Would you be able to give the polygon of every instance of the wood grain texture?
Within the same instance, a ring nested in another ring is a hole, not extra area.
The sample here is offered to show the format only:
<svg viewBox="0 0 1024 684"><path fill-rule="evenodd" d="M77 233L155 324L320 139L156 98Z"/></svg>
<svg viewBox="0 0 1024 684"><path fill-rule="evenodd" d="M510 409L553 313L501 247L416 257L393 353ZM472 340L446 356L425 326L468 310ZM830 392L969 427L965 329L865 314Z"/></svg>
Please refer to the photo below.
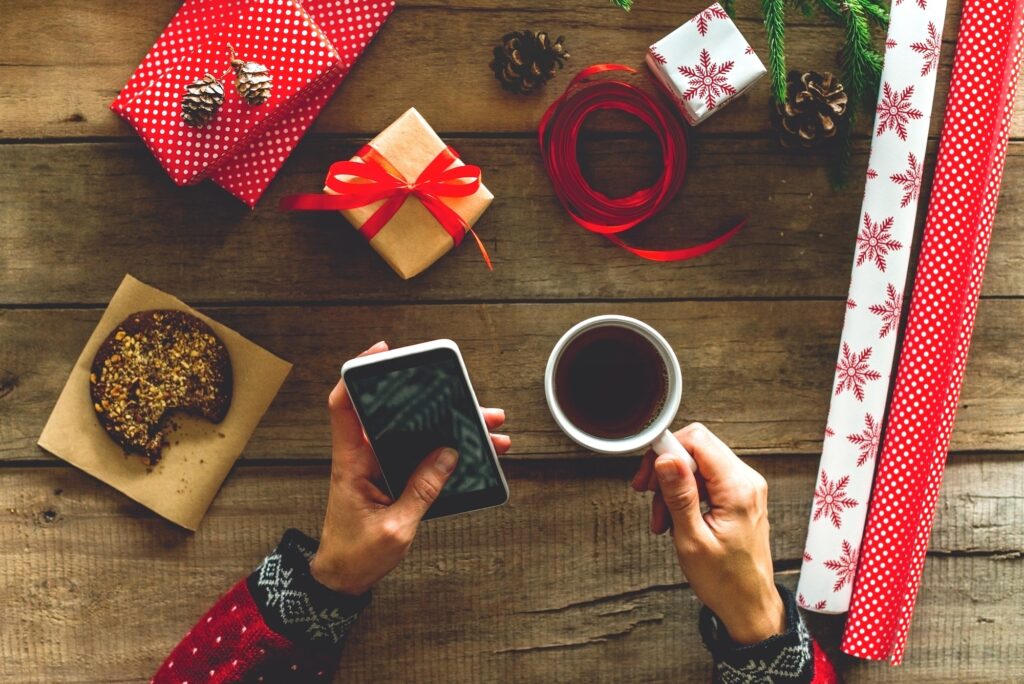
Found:
<svg viewBox="0 0 1024 684"><path fill-rule="evenodd" d="M284 194L317 191L331 161L350 155L358 144L351 140L306 140L255 212L250 212L213 185L178 189L165 177L146 149L138 144L0 145L0 222L5 232L0 258L0 305L106 303L125 270L196 305L212 302L470 301L788 297L846 299L861 199L859 191L832 192L817 161L780 153L771 142L738 140L697 142L687 187L665 213L630 234L636 244L665 247L692 244L747 213L752 218L742 233L727 246L700 259L674 264L651 264L574 225L555 199L532 140L452 139L465 158L481 165L497 199L476 227L495 261L495 271L488 272L471 241L412 281L401 281L340 216L330 213L282 214L275 207ZM1024 143L1012 144L984 289L986 296L1024 295L1024 231ZM637 189L649 177L658 156L647 140L597 138L585 146L589 166L599 170L598 186L621 191ZM856 165L866 165L866 148L859 145Z"/></svg>
<svg viewBox="0 0 1024 684"><path fill-rule="evenodd" d="M506 462L513 498L506 508L425 525L410 557L382 586L348 647L339 681L499 682L706 682L710 663L696 636L697 602L685 586L666 542L646 534L646 501L624 487L636 459L596 459L580 452L554 426L544 405L540 381L547 352L563 330L585 316L616 311L643 318L662 330L682 357L686 386L680 421L704 420L764 473L770 483L773 544L780 581L794 586L805 533L854 244L868 141L858 140L848 191L829 189L822 160L782 152L769 129L767 79L693 133L688 187L666 212L636 234L638 244L667 247L698 240L732 218L749 212L752 223L731 245L700 260L670 266L644 263L572 224L553 196L532 136L541 113L580 67L602 60L639 65L645 48L709 2L641 0L629 16L602 0L499 6L491 0L404 0L253 213L213 186L175 189L133 131L107 107L181 1L5 0L0 15L0 515L0 682L142 682L207 606L260 559L289 525L316 531L325 505L328 444L325 401L341 362L382 337L398 345L446 335L461 344L482 401L507 407L515 449ZM106 486L40 451L35 442L71 366L125 271L183 298L297 365L195 536L182 532ZM981 307L948 468L906 663L901 669L839 659L846 682L1024 682L1024 473L1024 373L1017 350L1024 313L1024 117L1016 118ZM397 279L339 216L278 214L278 197L319 188L326 168L414 104L465 158L480 165L497 199L478 226L497 267L490 275L468 245L408 284ZM487 67L491 42L519 27L566 35L572 65L538 98L518 98L501 92ZM627 118L599 117L592 121L580 151L598 186L616 195L650 182L656 148ZM842 30L793 11L787 41L791 67L829 69L842 40ZM931 135L940 131L959 9L954 0L947 17ZM762 56L766 54L756 1L738 3L738 25ZM834 653L842 619L814 617L811 625Z"/></svg>
<svg viewBox="0 0 1024 684"><path fill-rule="evenodd" d="M562 91L574 71L595 62L618 62L641 67L645 49L708 4L702 0L644 0L628 15L603 0L576 0L556 5L533 0L510 9L485 0L415 1L401 4L314 127L321 132L372 133L394 118L394 108L416 104L440 132L532 132L545 106ZM127 3L102 0L84 6L68 0L40 4L31 0L6 0L0 36L0 81L6 85L0 99L0 138L131 137L131 129L106 108L176 10L177 0ZM566 35L572 58L569 68L538 98L520 98L501 91L488 68L490 47L507 31L517 28L535 28ZM806 19L792 9L786 43L789 63L793 68L837 69L835 57L843 43L843 31L823 19ZM728 116L715 116L700 131L768 134L769 85L766 77L730 107ZM941 123L960 5L952 1L946 23L932 131L937 134ZM764 60L768 52L756 2L739 2L737 25ZM1017 116L1012 135L1024 134L1024 122ZM860 128L867 132L872 116L861 116ZM38 83L75 84L67 87L39 88ZM1017 109L1021 110L1024 95L1018 94Z"/></svg>
<svg viewBox="0 0 1024 684"><path fill-rule="evenodd" d="M606 463L525 463L508 465L512 502L505 508L424 524L410 556L378 588L374 602L347 647L339 681L514 682L561 681L704 681L710 665L696 634L697 601L684 585L667 540L646 533L647 500L625 486L634 462L619 460ZM229 585L252 568L288 526L317 530L326 497L326 466L292 468L239 467L232 474L197 535L182 532L84 474L67 468L0 468L0 653L6 682L129 682L147 677L186 630ZM1024 516L1024 495L1017 459L1003 456L976 456L950 464L905 666L848 663L847 681L1008 681L1024 672L1024 622L1019 609L1024 589L1024 532L1016 522ZM772 504L773 544L781 581L793 586L816 468L811 459L751 459L768 479ZM830 646L838 636L834 619L817 624Z"/></svg>
<svg viewBox="0 0 1024 684"><path fill-rule="evenodd" d="M843 302L683 302L666 303L284 307L206 308L204 312L297 365L244 452L248 458L323 458L329 445L324 403L342 362L382 338L397 346L446 336L459 341L481 402L506 407L517 456L583 456L552 422L543 397L543 373L548 353L561 334L578 320L602 313L621 313L645 320L663 332L681 359L685 385L679 423L702 420L740 452L819 454L843 313ZM95 310L9 310L0 315L0 368L7 370L10 391L0 399L0 460L39 459L44 452L33 446L70 369L99 317ZM1017 344L1024 307L1022 300L985 300L981 306L953 441L953 450L1024 450L1024 369L1017 358L1002 351Z"/></svg>

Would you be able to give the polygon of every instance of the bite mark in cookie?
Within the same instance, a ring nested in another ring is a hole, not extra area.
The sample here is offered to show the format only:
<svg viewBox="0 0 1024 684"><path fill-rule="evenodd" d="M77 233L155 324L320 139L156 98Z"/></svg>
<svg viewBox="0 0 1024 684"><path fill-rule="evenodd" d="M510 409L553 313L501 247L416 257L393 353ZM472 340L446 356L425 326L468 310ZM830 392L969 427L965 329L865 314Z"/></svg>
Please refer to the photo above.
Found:
<svg viewBox="0 0 1024 684"><path fill-rule="evenodd" d="M229 408L233 383L230 357L223 343L206 323L191 314L176 310L151 310L133 313L117 326L101 345L93 361L90 377L90 392L94 408L101 423L110 436L127 452L145 456L152 465L159 461L164 440L165 420L171 412L178 411L200 416L216 423L222 421Z"/></svg>

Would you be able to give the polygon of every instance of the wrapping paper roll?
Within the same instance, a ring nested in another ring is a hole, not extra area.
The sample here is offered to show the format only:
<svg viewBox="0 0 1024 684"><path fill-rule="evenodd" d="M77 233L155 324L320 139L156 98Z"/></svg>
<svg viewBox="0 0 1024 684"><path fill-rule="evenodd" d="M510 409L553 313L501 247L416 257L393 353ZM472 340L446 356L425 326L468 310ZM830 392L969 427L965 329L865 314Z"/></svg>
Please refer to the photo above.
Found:
<svg viewBox="0 0 1024 684"><path fill-rule="evenodd" d="M945 0L893 3L863 202L860 216L846 312L798 590L798 602L802 607L827 614L848 611L871 490L894 357L921 184L946 6Z"/></svg>
<svg viewBox="0 0 1024 684"><path fill-rule="evenodd" d="M1024 0L965 0L938 159L911 303L869 517L842 647L845 652L861 658L902 660L921 577L970 344L1006 154L1016 85L1024 52Z"/></svg>

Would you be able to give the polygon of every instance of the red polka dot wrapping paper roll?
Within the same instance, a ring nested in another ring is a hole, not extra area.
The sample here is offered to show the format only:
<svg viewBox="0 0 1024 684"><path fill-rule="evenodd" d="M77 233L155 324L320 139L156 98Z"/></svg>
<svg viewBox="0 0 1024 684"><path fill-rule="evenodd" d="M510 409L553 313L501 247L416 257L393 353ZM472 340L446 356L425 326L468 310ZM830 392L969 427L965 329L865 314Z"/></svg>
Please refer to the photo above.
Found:
<svg viewBox="0 0 1024 684"><path fill-rule="evenodd" d="M818 475L816 480L798 591L798 604L807 609L824 613L842 613L848 610L868 508L896 346L917 212L946 8L946 0L905 0L892 6L862 207L858 219L849 291Z"/></svg>
<svg viewBox="0 0 1024 684"><path fill-rule="evenodd" d="M860 658L902 661L936 508L980 292L1006 154L1015 90L1024 49L1024 0L964 0L944 126L908 319L850 608L842 644L842 651Z"/></svg>
<svg viewBox="0 0 1024 684"><path fill-rule="evenodd" d="M186 0L110 107L132 123L176 183L187 184L209 178L247 204L254 206L287 158L394 8L394 0ZM186 83L208 72L223 79L227 94L224 105L211 123L201 128L191 128L181 121L181 98ZM234 91L227 46L230 42L240 58L267 65L275 81L269 102L256 108L243 104Z"/></svg>

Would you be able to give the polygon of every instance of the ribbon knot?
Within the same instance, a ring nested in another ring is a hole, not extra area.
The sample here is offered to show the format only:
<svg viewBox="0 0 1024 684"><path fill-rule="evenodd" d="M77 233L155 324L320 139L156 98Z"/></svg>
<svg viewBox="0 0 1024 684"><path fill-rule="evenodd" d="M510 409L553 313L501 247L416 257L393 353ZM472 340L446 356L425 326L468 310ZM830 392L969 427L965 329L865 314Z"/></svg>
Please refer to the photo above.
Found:
<svg viewBox="0 0 1024 684"><path fill-rule="evenodd" d="M302 194L282 198L280 208L285 211L298 210L304 211L349 210L384 201L358 229L367 241L372 240L394 216L410 196L415 196L451 237L455 246L460 245L467 232L472 234L489 269L493 267L484 245L463 217L443 201L441 197L467 197L476 193L481 185L481 169L474 165L451 165L460 158L451 147L445 147L415 179L410 181L378 151L370 145L366 145L355 154L359 161L349 160L336 162L330 167L325 185L330 194Z"/></svg>

